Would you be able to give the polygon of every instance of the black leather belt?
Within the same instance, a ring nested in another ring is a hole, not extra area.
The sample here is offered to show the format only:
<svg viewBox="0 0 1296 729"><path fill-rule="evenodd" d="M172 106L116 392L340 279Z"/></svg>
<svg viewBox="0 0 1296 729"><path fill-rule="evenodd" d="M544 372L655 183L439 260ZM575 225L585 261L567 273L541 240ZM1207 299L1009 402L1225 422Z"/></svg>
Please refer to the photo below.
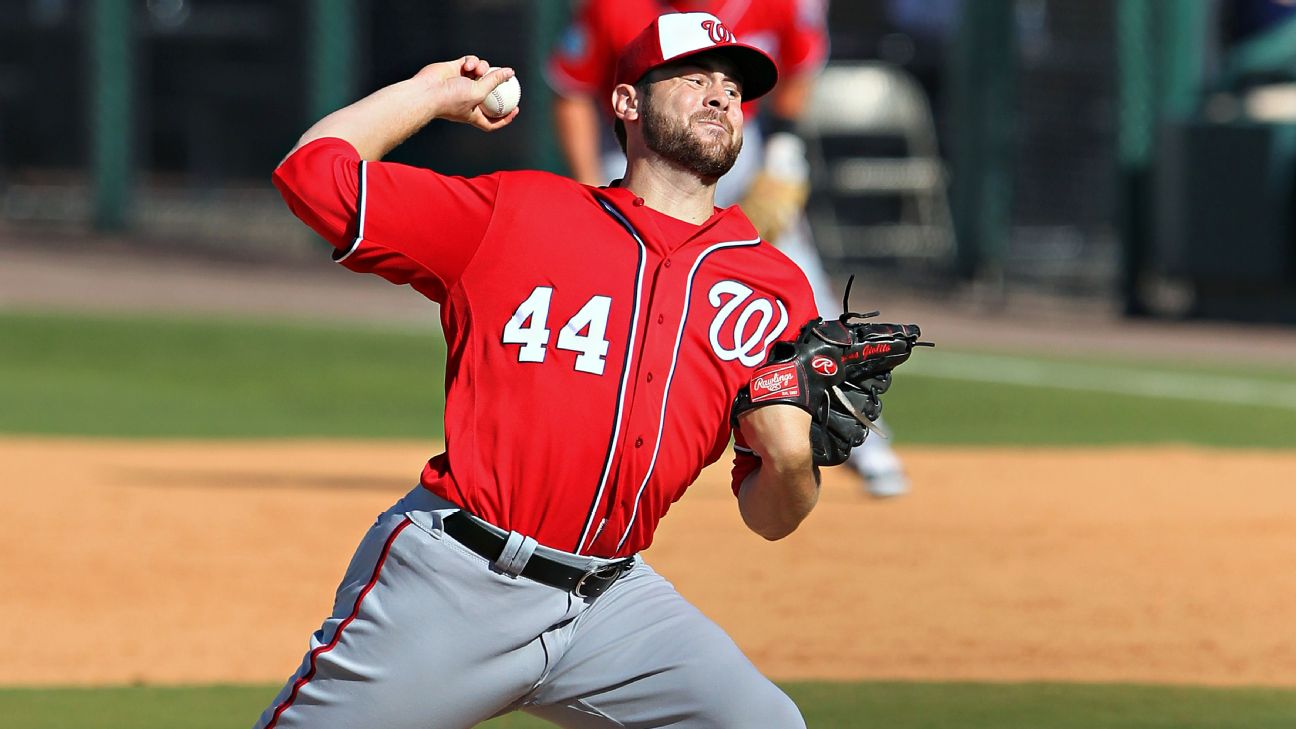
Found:
<svg viewBox="0 0 1296 729"><path fill-rule="evenodd" d="M520 572L521 576L549 586L569 592L580 598L593 598L601 594L634 565L633 557L605 564L593 569L587 569L563 563L542 555L539 548L530 558ZM496 533L463 510L447 515L443 520L444 532L472 551L493 562L499 559L505 547L508 536Z"/></svg>

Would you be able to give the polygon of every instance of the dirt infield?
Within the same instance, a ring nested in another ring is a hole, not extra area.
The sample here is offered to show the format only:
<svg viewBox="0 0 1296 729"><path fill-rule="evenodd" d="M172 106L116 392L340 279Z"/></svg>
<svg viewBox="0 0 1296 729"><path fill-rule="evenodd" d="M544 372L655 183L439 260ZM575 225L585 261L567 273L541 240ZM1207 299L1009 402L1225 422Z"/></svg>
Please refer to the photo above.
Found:
<svg viewBox="0 0 1296 729"><path fill-rule="evenodd" d="M904 448L917 490L895 502L872 502L829 473L821 506L799 533L780 543L766 543L743 529L721 471L712 469L667 518L648 558L776 678L1125 681L1296 686L1296 491L1290 484L1296 453L1145 449L1019 451ZM0 440L0 541L7 585L0 595L0 685L147 682L280 681L292 670L325 612L350 551L373 517L407 488L429 451L421 444L314 441L205 443L13 438Z"/></svg>

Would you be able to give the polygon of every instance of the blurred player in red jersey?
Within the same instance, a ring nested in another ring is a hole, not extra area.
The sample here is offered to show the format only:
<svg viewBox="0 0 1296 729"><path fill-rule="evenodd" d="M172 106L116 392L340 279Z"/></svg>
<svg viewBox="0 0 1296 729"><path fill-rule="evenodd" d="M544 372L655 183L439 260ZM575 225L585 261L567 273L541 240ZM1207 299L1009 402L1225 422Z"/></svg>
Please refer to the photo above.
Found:
<svg viewBox="0 0 1296 729"><path fill-rule="evenodd" d="M332 614L312 637L309 651L257 727L470 727L494 716L519 709L566 727L805 727L796 705L759 672L728 637L640 558L660 520L707 465L725 455L731 434L737 444L731 480L740 515L753 532L775 541L797 529L819 498L808 414L798 406L771 404L730 419L735 397L776 342L791 340L816 311L811 288L797 265L759 237L740 209L714 206L716 183L732 167L744 142L742 102L773 89L778 73L768 54L738 41L715 16L690 12L653 18L620 56L610 103L623 131L629 162L621 183L601 189L542 172L512 171L464 179L380 159L433 119L464 122L488 132L507 126L520 112L490 120L477 105L513 73L473 56L435 64L326 117L309 129L275 172L275 182L292 211L333 245L340 265L410 287L440 305L446 348L445 452L427 462L417 487L379 517L359 546L336 594Z"/></svg>
<svg viewBox="0 0 1296 729"><path fill-rule="evenodd" d="M608 131L607 99L611 96L617 56L623 48L651 19L664 12L708 12L718 17L739 37L767 52L778 64L780 80L762 111L756 100L745 101L746 143L734 167L718 184L716 199L720 207L739 203L765 240L774 244L801 267L810 281L821 316L831 317L841 313L841 302L826 274L803 213L809 176L804 142L795 135L797 121L804 111L817 73L826 60L828 49L826 26L827 0L584 0L548 63L547 79L556 92L555 119L559 142L574 178L586 184L601 185L621 175L626 161ZM848 466L862 478L869 494L881 498L900 496L910 488L899 458L886 439L874 436L853 451ZM753 123L761 110L761 125Z"/></svg>

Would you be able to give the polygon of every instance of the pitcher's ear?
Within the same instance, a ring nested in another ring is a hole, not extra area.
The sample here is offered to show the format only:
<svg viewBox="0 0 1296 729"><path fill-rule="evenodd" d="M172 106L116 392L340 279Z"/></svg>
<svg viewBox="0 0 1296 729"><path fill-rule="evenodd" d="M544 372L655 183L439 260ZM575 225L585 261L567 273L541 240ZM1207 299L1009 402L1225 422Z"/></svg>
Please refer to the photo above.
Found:
<svg viewBox="0 0 1296 729"><path fill-rule="evenodd" d="M635 86L628 84L619 84L612 90L612 106L615 117L624 121L635 120L639 118L642 97Z"/></svg>

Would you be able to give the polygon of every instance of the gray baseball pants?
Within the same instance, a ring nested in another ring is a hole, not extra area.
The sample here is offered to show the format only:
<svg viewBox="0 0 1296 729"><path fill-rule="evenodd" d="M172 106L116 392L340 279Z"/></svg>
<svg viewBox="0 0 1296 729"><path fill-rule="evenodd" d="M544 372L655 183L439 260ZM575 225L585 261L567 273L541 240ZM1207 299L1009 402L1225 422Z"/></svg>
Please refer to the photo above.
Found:
<svg viewBox="0 0 1296 729"><path fill-rule="evenodd" d="M312 637L306 658L255 726L259 728L466 729L492 717L518 709L572 729L672 727L687 728L797 728L806 726L792 700L754 668L730 638L641 560L600 597L586 601L558 589L494 571L489 562L441 531L441 519L457 508L419 486L380 517L363 539L338 589L332 614Z"/></svg>

